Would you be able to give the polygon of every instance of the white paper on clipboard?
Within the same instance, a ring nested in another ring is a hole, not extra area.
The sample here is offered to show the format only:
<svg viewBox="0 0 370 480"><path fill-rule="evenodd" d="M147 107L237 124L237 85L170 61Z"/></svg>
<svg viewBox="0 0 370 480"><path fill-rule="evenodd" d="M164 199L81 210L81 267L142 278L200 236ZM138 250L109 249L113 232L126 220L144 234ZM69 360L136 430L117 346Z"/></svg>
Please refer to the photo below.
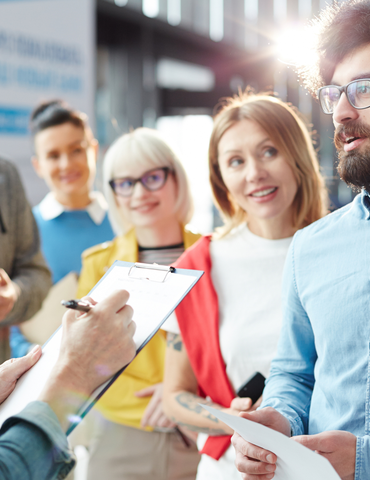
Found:
<svg viewBox="0 0 370 480"><path fill-rule="evenodd" d="M141 268L133 271L134 265L127 262L116 261L110 269L92 290L89 295L98 302L102 300L115 291L123 289L130 293L128 304L132 306L134 313L133 319L137 325L134 339L138 352L142 349L199 279L204 272L192 270L176 270L176 273L169 273L163 281L165 274L161 271ZM37 400L58 358L62 335L62 327L60 327L43 347L43 353L41 358L34 367L21 377L12 393L0 407L0 427L8 417L20 412L31 401ZM91 407L100 393L110 381L108 381L96 390L78 413L82 417Z"/></svg>

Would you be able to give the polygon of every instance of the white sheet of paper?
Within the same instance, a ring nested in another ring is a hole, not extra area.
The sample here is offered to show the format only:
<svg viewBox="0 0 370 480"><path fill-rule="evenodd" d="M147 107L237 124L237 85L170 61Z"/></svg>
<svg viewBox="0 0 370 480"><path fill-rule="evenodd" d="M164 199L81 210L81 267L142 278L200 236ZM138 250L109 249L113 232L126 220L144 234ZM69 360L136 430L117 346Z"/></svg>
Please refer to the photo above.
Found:
<svg viewBox="0 0 370 480"><path fill-rule="evenodd" d="M128 276L129 268L118 265L113 267L110 271L96 286L92 291L90 295L93 299L99 302L115 291L125 289L131 294L128 303L134 310L133 319L137 325L134 340L138 349L158 330L161 323L174 309L194 282L196 277L191 275L175 274L168 274L164 283L160 281L164 278L164 271L158 272L154 270L138 269L133 270L134 278ZM31 401L37 400L58 358L61 343L62 331L62 326L54 334L44 346L42 356L35 366L20 378L14 391L0 407L0 426L9 417L20 412ZM106 384L95 391L91 398L95 398Z"/></svg>
<svg viewBox="0 0 370 480"><path fill-rule="evenodd" d="M282 434L262 425L237 416L230 415L205 405L200 405L235 431L247 441L272 452L278 456L277 466L273 480L341 480L328 460Z"/></svg>

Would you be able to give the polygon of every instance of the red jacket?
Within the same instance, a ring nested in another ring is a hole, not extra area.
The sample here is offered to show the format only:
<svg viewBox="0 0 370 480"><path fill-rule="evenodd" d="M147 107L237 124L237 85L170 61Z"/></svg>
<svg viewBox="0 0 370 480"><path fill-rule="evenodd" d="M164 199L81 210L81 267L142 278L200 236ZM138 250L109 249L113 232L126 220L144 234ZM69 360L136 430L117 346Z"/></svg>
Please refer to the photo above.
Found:
<svg viewBox="0 0 370 480"><path fill-rule="evenodd" d="M211 274L210 237L206 236L199 240L182 255L176 263L174 267L200 270L204 270L204 274L197 284L184 299L176 309L176 314L181 333L189 358L192 367L198 382L198 394L203 397L209 396L214 402L228 408L235 395L226 373L226 368L221 354L219 338L219 315L217 294L212 283ZM230 444L230 436L209 436L201 452L206 454L217 460L224 454Z"/></svg>

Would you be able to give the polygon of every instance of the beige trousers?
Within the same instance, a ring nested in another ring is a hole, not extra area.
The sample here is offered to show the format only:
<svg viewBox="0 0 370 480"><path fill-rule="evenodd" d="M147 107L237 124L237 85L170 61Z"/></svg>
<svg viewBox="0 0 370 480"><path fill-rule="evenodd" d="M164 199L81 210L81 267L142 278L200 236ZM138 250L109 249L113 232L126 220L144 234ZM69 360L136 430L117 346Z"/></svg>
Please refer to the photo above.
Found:
<svg viewBox="0 0 370 480"><path fill-rule="evenodd" d="M195 443L190 441L192 447L186 447L177 433L149 432L109 422L105 420L99 428L90 445L90 458L88 470L88 480L195 480L197 468L200 458Z"/></svg>

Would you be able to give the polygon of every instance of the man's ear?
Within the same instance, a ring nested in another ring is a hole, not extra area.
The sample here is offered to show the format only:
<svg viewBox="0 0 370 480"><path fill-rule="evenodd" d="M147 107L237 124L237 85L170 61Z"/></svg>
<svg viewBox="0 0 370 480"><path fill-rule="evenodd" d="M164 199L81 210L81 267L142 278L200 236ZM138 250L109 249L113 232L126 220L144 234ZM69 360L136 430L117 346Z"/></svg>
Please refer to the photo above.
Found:
<svg viewBox="0 0 370 480"><path fill-rule="evenodd" d="M43 178L43 176L41 172L39 161L36 155L33 155L31 158L31 162L34 169L37 174L40 178Z"/></svg>

